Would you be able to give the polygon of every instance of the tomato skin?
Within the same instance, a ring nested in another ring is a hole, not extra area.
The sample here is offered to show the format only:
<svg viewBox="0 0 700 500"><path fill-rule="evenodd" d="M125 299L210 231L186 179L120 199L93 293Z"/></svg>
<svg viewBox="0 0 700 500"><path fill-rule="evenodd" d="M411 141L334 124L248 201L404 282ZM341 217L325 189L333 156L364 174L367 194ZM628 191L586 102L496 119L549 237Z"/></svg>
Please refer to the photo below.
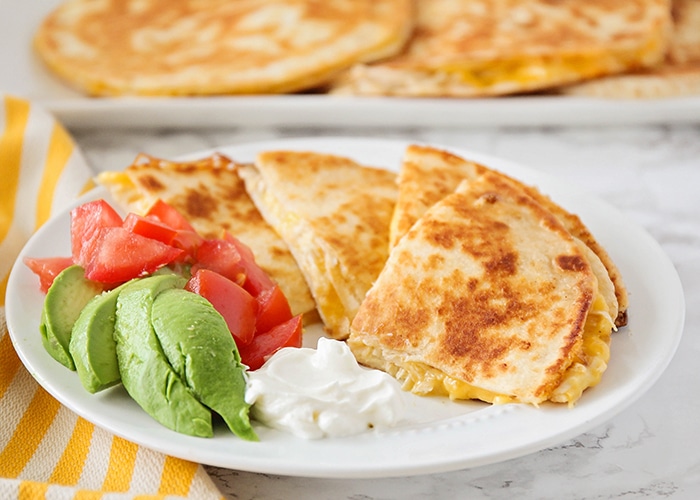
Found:
<svg viewBox="0 0 700 500"><path fill-rule="evenodd" d="M195 232L195 229L179 211L167 203L160 199L158 199L149 209L146 214L146 217L153 217L171 228L178 230L183 230Z"/></svg>
<svg viewBox="0 0 700 500"><path fill-rule="evenodd" d="M246 279L246 270L241 264L241 257L235 246L229 242L218 239L205 239L199 246L196 253L196 262L193 268L193 272L199 269L209 269L218 273L226 277L239 285L243 285Z"/></svg>
<svg viewBox="0 0 700 500"><path fill-rule="evenodd" d="M122 227L107 227L101 229L94 239L93 250L87 263L84 267L86 278L103 283L121 283L133 278L147 275L174 261L182 254L182 250L170 246L156 240L133 233Z"/></svg>
<svg viewBox="0 0 700 500"><path fill-rule="evenodd" d="M120 215L104 199L99 199L82 204L70 211L71 239L71 250L74 263L86 267L96 239L102 228L109 227L117 227L122 226L123 221Z"/></svg>
<svg viewBox="0 0 700 500"><path fill-rule="evenodd" d="M268 358L278 350L284 347L301 347L302 341L302 315L297 315L289 320L272 328L267 332L260 334L256 334L251 343L239 348L242 363L248 366L250 370L256 370L260 368Z"/></svg>
<svg viewBox="0 0 700 500"><path fill-rule="evenodd" d="M73 257L59 257L35 258L25 257L23 260L24 264L39 277L40 283L40 288L43 293L47 292L57 275L66 268L73 265Z"/></svg>
<svg viewBox="0 0 700 500"><path fill-rule="evenodd" d="M258 305L257 312L256 329L258 333L264 333L276 326L287 321L293 317L290 306L286 297L279 286L276 283L273 288L263 290L256 298Z"/></svg>
<svg viewBox="0 0 700 500"><path fill-rule="evenodd" d="M229 233L225 231L224 236L224 240L234 246L240 256L240 264L244 269L246 278L243 287L256 298L263 290L272 289L276 284L263 269L259 267L255 261L254 255L252 251L249 247Z"/></svg>
<svg viewBox="0 0 700 500"><path fill-rule="evenodd" d="M249 344L255 335L257 311L258 307L257 301L239 285L218 273L208 269L199 269L187 282L184 288L198 294L207 299L224 318L231 332L238 347Z"/></svg>

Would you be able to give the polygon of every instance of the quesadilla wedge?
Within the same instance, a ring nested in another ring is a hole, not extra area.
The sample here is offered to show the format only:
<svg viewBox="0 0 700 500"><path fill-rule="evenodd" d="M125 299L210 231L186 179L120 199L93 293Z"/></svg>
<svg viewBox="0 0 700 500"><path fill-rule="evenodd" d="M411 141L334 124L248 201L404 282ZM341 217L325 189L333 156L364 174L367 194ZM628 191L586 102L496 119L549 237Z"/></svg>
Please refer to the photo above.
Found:
<svg viewBox="0 0 700 500"><path fill-rule="evenodd" d="M451 153L431 147L413 144L407 147L399 173L399 190L396 207L392 219L390 240L393 246L422 215L431 206L456 188L463 179L473 179L486 172L492 171L487 167L467 160ZM536 189L510 177L500 174L504 178L502 182L510 182L524 191L558 219L571 234L586 245L602 262L613 285L605 294L611 313L614 314L616 326L624 326L627 322L628 297L625 285L619 270L604 248L595 238L578 216L569 212Z"/></svg>
<svg viewBox="0 0 700 500"><path fill-rule="evenodd" d="M398 55L370 64L359 64L342 74L331 87L331 93L357 95L385 95L419 97L438 97L449 96L466 97L493 96L536 91L612 74L653 66L661 61L666 48L670 19L669 0L640 0L621 2L610 0L561 0L556 2L544 0L423 0L416 3L416 27L404 50Z"/></svg>
<svg viewBox="0 0 700 500"><path fill-rule="evenodd" d="M668 49L663 63L653 68L598 79L562 88L558 93L566 95L587 96L609 98L653 98L674 97L700 94L700 3L696 0L672 0L672 16L673 22Z"/></svg>
<svg viewBox="0 0 700 500"><path fill-rule="evenodd" d="M289 301L293 314L305 314L305 319L316 319L315 304L300 270L285 243L264 220L248 195L238 172L239 166L223 155L215 154L199 160L188 162L175 162L140 154L131 165L121 172L104 172L98 175L97 182L108 189L118 203L127 209L143 215L157 199L161 199L177 209L185 216L199 234L206 238L219 238L225 230L238 238L252 249L257 263L277 282Z"/></svg>
<svg viewBox="0 0 700 500"><path fill-rule="evenodd" d="M519 187L495 172L487 172L472 180L462 181L456 190L429 208L393 248L388 260L353 321L348 344L360 363L392 374L403 383L403 388L421 395L441 395L456 399L478 399L493 403L518 402L538 405L546 400L574 405L585 389L599 382L608 363L610 334L614 326L589 257L596 256L573 238L559 220Z"/></svg>
<svg viewBox="0 0 700 500"><path fill-rule="evenodd" d="M285 240L305 276L329 337L344 339L349 335L349 326L365 295L383 267L388 255L389 226L396 199L396 174L385 170L361 165L349 158L322 153L290 151L269 151L258 154L254 165L246 165L240 170L247 189L263 216Z"/></svg>
<svg viewBox="0 0 700 500"><path fill-rule="evenodd" d="M375 60L398 52L410 33L412 25L411 0L208 0L204 1L188 0L66 0L46 17L38 28L34 40L34 49L50 69L68 83L87 94L100 96L119 95L173 96L229 94L262 94L300 91L323 83L341 70L357 62Z"/></svg>

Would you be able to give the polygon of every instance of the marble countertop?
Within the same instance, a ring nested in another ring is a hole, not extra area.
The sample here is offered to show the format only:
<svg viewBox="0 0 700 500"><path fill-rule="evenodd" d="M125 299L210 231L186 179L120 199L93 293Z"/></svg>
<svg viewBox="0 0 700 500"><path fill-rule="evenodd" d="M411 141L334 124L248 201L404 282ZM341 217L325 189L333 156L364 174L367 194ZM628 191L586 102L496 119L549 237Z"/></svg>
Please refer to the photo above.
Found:
<svg viewBox="0 0 700 500"><path fill-rule="evenodd" d="M659 243L675 265L684 289L687 309L684 335L674 359L656 384L644 396L609 421L569 441L520 458L491 465L445 473L386 479L312 479L260 474L206 467L227 499L391 499L598 498L700 498L700 278L700 125L565 128L555 127L525 128L434 128L414 126L402 128L235 128L182 130L152 129L131 131L103 128L70 130L94 170L117 170L126 167L140 151L167 158L220 146L251 141L300 136L352 136L407 139L445 145L498 156L553 174L609 202L647 230Z"/></svg>

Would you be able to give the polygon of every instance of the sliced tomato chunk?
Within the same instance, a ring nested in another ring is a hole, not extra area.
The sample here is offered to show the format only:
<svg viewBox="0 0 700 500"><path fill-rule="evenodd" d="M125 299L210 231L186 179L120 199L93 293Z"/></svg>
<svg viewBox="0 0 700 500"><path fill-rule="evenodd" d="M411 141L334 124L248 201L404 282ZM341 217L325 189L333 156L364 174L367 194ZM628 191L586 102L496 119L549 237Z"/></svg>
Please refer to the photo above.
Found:
<svg viewBox="0 0 700 500"><path fill-rule="evenodd" d="M88 260L88 256L93 252L92 248L98 235L103 227L118 227L122 225L123 221L120 215L104 199L97 199L83 204L73 209L70 214L71 236L71 250L74 263L86 267Z"/></svg>
<svg viewBox="0 0 700 500"><path fill-rule="evenodd" d="M25 257L23 261L27 267L39 277L40 283L40 288L43 293L46 293L52 284L56 276L62 271L73 264L73 257L59 257L35 258Z"/></svg>
<svg viewBox="0 0 700 500"><path fill-rule="evenodd" d="M104 283L121 283L137 277L145 276L174 261L182 254L182 250L170 246L156 240L133 233L122 227L108 227L101 229L96 237L92 252L85 267L85 274L88 279Z"/></svg>
<svg viewBox="0 0 700 500"><path fill-rule="evenodd" d="M176 234L171 244L171 245L184 251L183 261L194 262L199 248L204 241L204 238L194 231L186 230L176 230Z"/></svg>
<svg viewBox="0 0 700 500"><path fill-rule="evenodd" d="M157 219L141 216L134 213L129 213L125 218L123 224L124 228L136 234L146 237L154 239L171 246L173 241L177 234L177 230L161 222Z"/></svg>
<svg viewBox="0 0 700 500"><path fill-rule="evenodd" d="M188 281L184 288L205 297L224 318L231 332L238 347L249 344L253 339L255 332L257 311L258 305L256 300L239 285L218 273L207 269L199 269Z"/></svg>
<svg viewBox="0 0 700 500"><path fill-rule="evenodd" d="M252 250L245 244L229 233L225 231L224 236L224 241L228 242L234 246L240 256L240 264L245 271L246 278L243 287L251 294L256 297L264 290L272 289L276 284L274 280L257 264Z"/></svg>
<svg viewBox="0 0 700 500"><path fill-rule="evenodd" d="M147 217L153 217L170 227L174 229L182 230L195 231L193 227L185 217L177 209L160 199L158 199L149 209L146 214Z"/></svg>
<svg viewBox="0 0 700 500"><path fill-rule="evenodd" d="M287 321L276 326L267 332L255 335L251 343L239 348L242 363L248 366L250 370L256 370L262 366L266 360L278 350L284 347L301 347L302 339L302 315L298 315Z"/></svg>
<svg viewBox="0 0 700 500"><path fill-rule="evenodd" d="M264 333L276 326L287 321L293 317L290 306L286 297L279 286L276 284L271 288L261 291L256 298L258 305L257 311L258 311L256 322L256 329L258 333Z"/></svg>
<svg viewBox="0 0 700 500"><path fill-rule="evenodd" d="M241 263L241 256L234 245L227 241L219 239L205 239L199 246L196 253L196 262L193 268L193 274L198 269L208 269L216 272L224 276L238 284L243 285L246 279L246 270Z"/></svg>

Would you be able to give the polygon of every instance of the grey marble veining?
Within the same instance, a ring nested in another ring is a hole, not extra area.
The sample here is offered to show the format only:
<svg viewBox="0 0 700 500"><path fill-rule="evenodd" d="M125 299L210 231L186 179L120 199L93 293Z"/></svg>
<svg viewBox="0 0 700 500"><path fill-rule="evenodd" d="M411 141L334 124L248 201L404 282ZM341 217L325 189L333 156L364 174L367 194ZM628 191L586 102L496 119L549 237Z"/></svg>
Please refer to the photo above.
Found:
<svg viewBox="0 0 700 500"><path fill-rule="evenodd" d="M208 467L210 473L228 499L337 499L362 500L407 499L502 499L506 498L561 499L655 499L659 498L688 499L700 498L700 126L658 126L636 127L440 129L413 126L397 129L351 128L269 128L249 129L116 131L107 129L71 130L88 161L96 170L122 169L141 151L167 158L234 143L298 136L352 136L408 139L452 146L502 157L553 174L607 201L649 232L671 258L682 280L687 306L685 330L679 351L659 381L639 400L607 422L578 437L530 455L500 463L447 473L383 479L311 479L249 473Z"/></svg>

